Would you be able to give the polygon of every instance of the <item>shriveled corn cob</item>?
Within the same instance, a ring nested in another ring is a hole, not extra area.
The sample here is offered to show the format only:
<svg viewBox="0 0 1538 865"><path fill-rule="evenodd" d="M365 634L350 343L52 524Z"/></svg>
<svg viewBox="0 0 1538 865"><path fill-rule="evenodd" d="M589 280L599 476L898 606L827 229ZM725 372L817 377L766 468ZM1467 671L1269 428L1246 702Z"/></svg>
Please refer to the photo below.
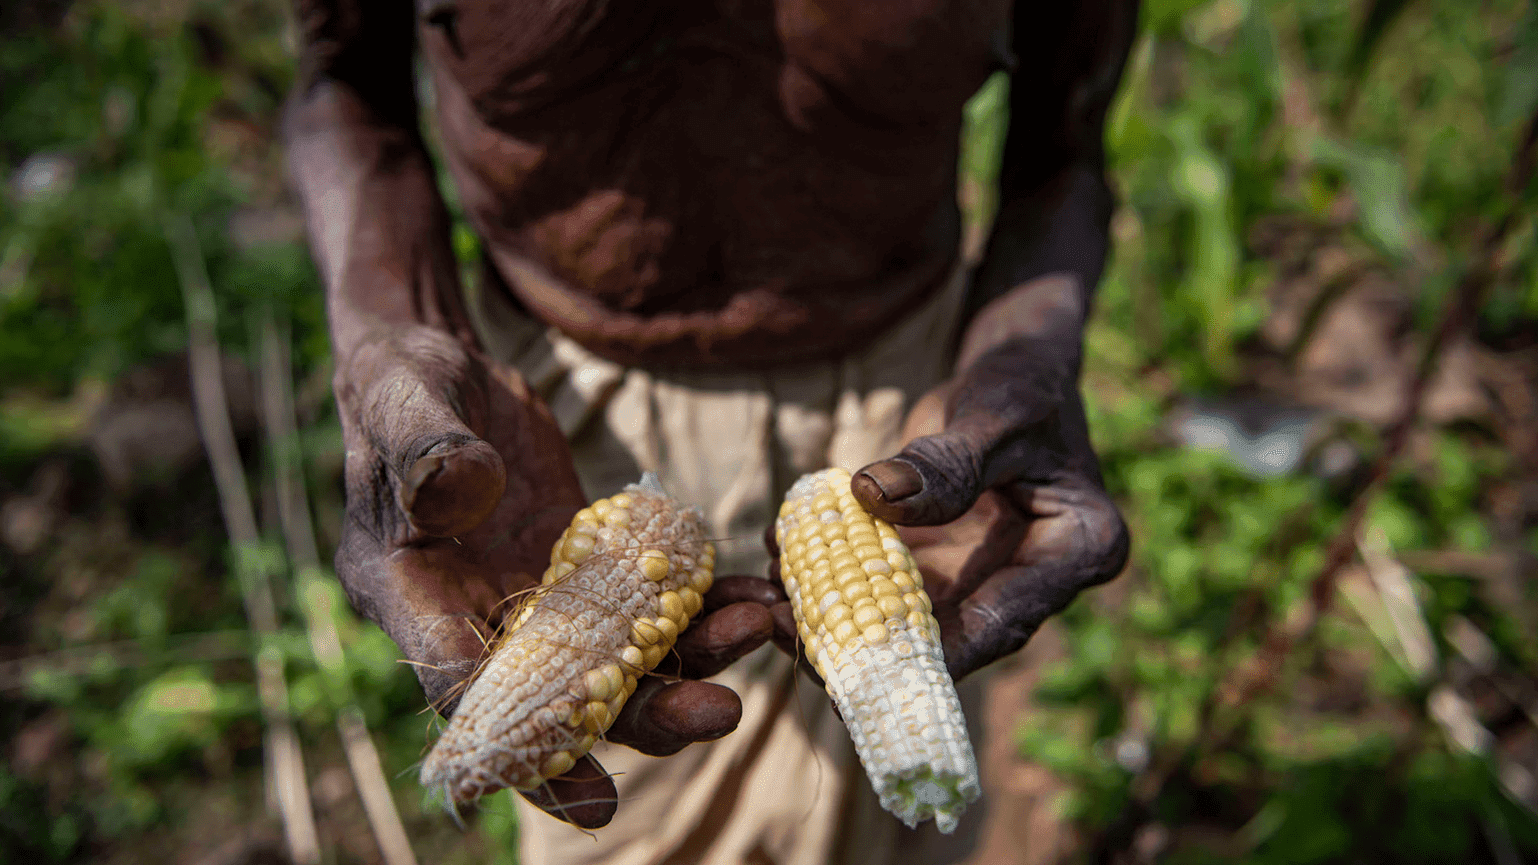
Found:
<svg viewBox="0 0 1538 865"><path fill-rule="evenodd" d="M453 801L464 802L505 787L529 790L570 770L612 723L641 676L658 665L702 606L702 596L712 585L715 551L705 537L703 516L697 508L685 508L664 493L654 475L647 473L641 483L579 511L552 550L550 568L464 694L453 717L421 767L421 783L444 790Z"/></svg>
<svg viewBox="0 0 1538 865"><path fill-rule="evenodd" d="M939 629L914 559L891 525L865 511L852 496L848 471L829 469L802 477L789 491L776 524L782 575L805 651L838 707L881 804L910 827L932 817L942 833L954 831L963 808L979 795L978 772L957 693L943 658Z"/></svg>

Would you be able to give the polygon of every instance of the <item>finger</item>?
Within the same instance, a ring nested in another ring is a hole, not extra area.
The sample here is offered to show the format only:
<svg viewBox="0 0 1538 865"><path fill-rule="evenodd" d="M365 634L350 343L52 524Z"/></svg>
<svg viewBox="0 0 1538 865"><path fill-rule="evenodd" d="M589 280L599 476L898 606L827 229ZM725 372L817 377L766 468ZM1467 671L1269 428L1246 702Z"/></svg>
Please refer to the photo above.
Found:
<svg viewBox="0 0 1538 865"><path fill-rule="evenodd" d="M398 501L413 527L423 534L435 537L451 537L469 533L492 512L504 492L506 475L502 458L489 444L478 440L451 440L458 436L451 435L432 446L425 454L412 462L400 484Z"/></svg>
<svg viewBox="0 0 1538 865"><path fill-rule="evenodd" d="M968 510L981 492L982 456L970 443L956 436L943 434L914 440L896 456L867 466L855 474L851 482L851 491L866 509L877 516L898 525L936 525L953 521Z"/></svg>
<svg viewBox="0 0 1538 865"><path fill-rule="evenodd" d="M617 809L617 792L612 780L592 755L585 755L566 774L548 781L533 791L520 791L521 795L534 806L564 821L585 829L596 829L608 825Z"/></svg>
<svg viewBox="0 0 1538 865"><path fill-rule="evenodd" d="M479 439L473 428L486 424L487 393L483 392L485 375L470 374L474 361L450 335L424 329L393 338L363 344L347 361L336 391L346 425L355 427L349 437L350 483L381 483L380 472L394 484L394 502L415 532L431 537L447 537L468 532L485 519L500 499L506 486L506 469L497 450ZM372 466L350 464L366 452L372 456Z"/></svg>
<svg viewBox="0 0 1538 865"><path fill-rule="evenodd" d="M995 572L955 609L938 613L946 638L945 657L954 678L959 678L1021 648L1047 618L1063 610L1081 591L1115 577L1125 565L1131 547L1127 528L1113 502L1097 487L1084 480L1076 484L1014 490L1024 511L1033 518L1020 549L1019 564Z"/></svg>
<svg viewBox="0 0 1538 865"><path fill-rule="evenodd" d="M695 679L711 676L768 641L774 628L768 608L760 603L740 602L721 609L690 625L679 637L674 647L678 676ZM663 662L662 670L674 665Z"/></svg>
<svg viewBox="0 0 1538 865"><path fill-rule="evenodd" d="M974 414L953 421L943 433L915 439L893 458L874 463L858 471L851 480L851 492L871 513L897 525L926 526L950 523L968 512L984 489L1021 481L1047 481L1066 464L1077 462L1065 450L1063 440L1074 432L1073 406L1045 420Z"/></svg>
<svg viewBox="0 0 1538 865"><path fill-rule="evenodd" d="M782 585L763 578L743 575L731 575L716 578L710 590L705 594L703 610L707 613L738 603L749 602L767 607L786 599Z"/></svg>
<svg viewBox="0 0 1538 865"><path fill-rule="evenodd" d="M711 683L689 680L670 683L656 676L643 677L607 734L609 740L635 749L652 756L668 756L692 743L717 739L735 730L741 719L742 707L740 697L729 688Z"/></svg>
<svg viewBox="0 0 1538 865"><path fill-rule="evenodd" d="M462 579L463 562L453 541L437 540L386 554L380 540L348 515L334 562L351 604L361 615L379 624L400 648L417 675L430 705L447 717L457 705L461 683L472 674L486 651L487 630L482 616L506 596L504 590L488 582Z"/></svg>
<svg viewBox="0 0 1538 865"><path fill-rule="evenodd" d="M976 359L957 382L927 396L916 405L904 433L914 438L895 457L869 465L857 472L851 482L852 492L868 510L898 525L936 525L951 522L967 511L984 489L1018 481L1049 482L1058 469L1093 461L1076 389L1077 355L1071 348L1028 341L1001 347Z"/></svg>
<svg viewBox="0 0 1538 865"><path fill-rule="evenodd" d="M776 586L782 586L780 566L780 549L777 541L775 524L771 524L764 530L764 542L769 557L767 569L768 582Z"/></svg>
<svg viewBox="0 0 1538 865"><path fill-rule="evenodd" d="M774 633L772 639L777 648L798 661L798 665L819 688L824 686L823 680L812 664L799 640L798 631L791 605L787 600L769 609L774 622Z"/></svg>
<svg viewBox="0 0 1538 865"><path fill-rule="evenodd" d="M795 644L798 639L798 630L790 602L786 601L775 605L769 609L774 627L772 638L775 644L792 655L796 654Z"/></svg>

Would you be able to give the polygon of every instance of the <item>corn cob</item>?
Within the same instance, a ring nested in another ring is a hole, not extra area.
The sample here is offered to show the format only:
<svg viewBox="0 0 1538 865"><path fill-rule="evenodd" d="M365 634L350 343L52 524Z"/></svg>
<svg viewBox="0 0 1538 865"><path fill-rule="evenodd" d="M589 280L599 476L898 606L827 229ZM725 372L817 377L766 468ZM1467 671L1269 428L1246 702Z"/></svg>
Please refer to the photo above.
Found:
<svg viewBox="0 0 1538 865"><path fill-rule="evenodd" d="M552 550L551 564L465 692L452 719L422 765L420 782L431 789L442 788L454 802L466 802L504 787L528 790L569 771L610 726L641 676L655 668L671 650L678 635L702 609L702 596L712 585L715 551L705 537L703 516L697 508L685 508L666 495L650 473L639 484L579 511Z"/></svg>
<svg viewBox="0 0 1538 865"><path fill-rule="evenodd" d="M953 832L966 805L979 795L978 772L957 693L943 659L939 628L915 561L890 524L866 512L851 495L848 471L829 469L802 477L789 491L776 524L782 575L806 654L823 680L853 738L857 752L884 807L910 827L932 817L941 832Z"/></svg>

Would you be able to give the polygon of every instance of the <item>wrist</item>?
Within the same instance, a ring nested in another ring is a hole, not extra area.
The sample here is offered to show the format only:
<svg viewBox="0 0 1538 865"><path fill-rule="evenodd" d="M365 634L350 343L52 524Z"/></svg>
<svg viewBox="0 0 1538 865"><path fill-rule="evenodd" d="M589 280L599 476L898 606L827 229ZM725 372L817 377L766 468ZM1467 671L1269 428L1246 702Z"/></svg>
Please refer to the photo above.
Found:
<svg viewBox="0 0 1538 865"><path fill-rule="evenodd" d="M415 125L381 118L352 88L329 82L296 95L289 106L284 129L291 175L307 223L311 252L325 284L333 347L340 360L366 342L396 330L422 326L445 332L467 345L475 345L474 331L461 296L458 263L450 241L450 217L439 190L432 165Z"/></svg>
<svg viewBox="0 0 1538 865"><path fill-rule="evenodd" d="M1116 203L1099 167L1079 162L1062 171L1055 182L1028 193L1006 191L983 258L974 275L964 313L968 331L957 366L962 366L993 346L1018 336L1040 339L1058 331L1081 332L1109 250L1110 213ZM1056 284L1052 276L1072 280L1072 289ZM1050 294L1066 294L1072 301L1042 298ZM1053 308L1061 308L1064 314L1045 315ZM1066 316L1070 306L1077 306L1074 316Z"/></svg>
<svg viewBox="0 0 1538 865"><path fill-rule="evenodd" d="M1076 377L1081 350L1082 334L1089 307L1089 290L1076 275L1068 273L1053 273L1018 284L991 300L972 316L963 333L956 363L958 377L969 378L975 368L987 358L990 367L1013 365L1027 367L1044 362L1051 366L1067 365Z"/></svg>

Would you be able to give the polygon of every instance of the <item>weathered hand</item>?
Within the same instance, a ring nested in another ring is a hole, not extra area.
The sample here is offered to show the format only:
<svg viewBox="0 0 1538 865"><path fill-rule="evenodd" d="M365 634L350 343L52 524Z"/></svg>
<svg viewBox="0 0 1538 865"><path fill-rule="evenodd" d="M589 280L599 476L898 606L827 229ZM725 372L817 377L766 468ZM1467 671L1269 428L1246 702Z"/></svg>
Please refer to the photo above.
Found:
<svg viewBox="0 0 1538 865"><path fill-rule="evenodd" d="M493 364L440 330L424 327L396 328L362 342L340 365L335 382L346 447L347 513L337 557L337 571L355 608L384 628L415 667L429 701L446 716L454 710L460 684L473 672L513 593L536 584L548 562L551 545L587 500L579 486L566 443L543 404L513 371ZM717 738L733 730L741 717L740 701L730 689L688 678L712 674L768 639L772 625L762 599L740 581L724 577L706 599L711 612L679 636L677 668L643 679L607 738L655 754L673 753L691 742ZM600 766L590 758L528 799L554 815L587 828L606 825L615 810L615 788Z"/></svg>
<svg viewBox="0 0 1538 865"><path fill-rule="evenodd" d="M961 350L958 366L963 372L916 404L904 430L909 443L896 457L867 466L854 476L852 490L869 510L896 525L918 561L942 629L948 666L956 680L1022 647L1046 618L1062 610L1081 590L1115 577L1127 560L1129 541L1125 523L1104 490L1077 387L1082 312L1071 277L1047 277L984 310ZM1001 333L1038 334L999 339Z"/></svg>
<svg viewBox="0 0 1538 865"><path fill-rule="evenodd" d="M1067 277L1049 277L980 313L958 358L961 373L921 399L909 414L903 435L909 444L894 457L866 466L853 476L852 491L871 512L895 524L917 559L942 630L947 663L956 680L1022 647L1046 618L1064 608L1081 590L1114 577L1125 563L1129 544L1125 524L1104 490L1077 389L1081 316L1076 288ZM777 644L793 649L796 631L787 603L774 608Z"/></svg>

